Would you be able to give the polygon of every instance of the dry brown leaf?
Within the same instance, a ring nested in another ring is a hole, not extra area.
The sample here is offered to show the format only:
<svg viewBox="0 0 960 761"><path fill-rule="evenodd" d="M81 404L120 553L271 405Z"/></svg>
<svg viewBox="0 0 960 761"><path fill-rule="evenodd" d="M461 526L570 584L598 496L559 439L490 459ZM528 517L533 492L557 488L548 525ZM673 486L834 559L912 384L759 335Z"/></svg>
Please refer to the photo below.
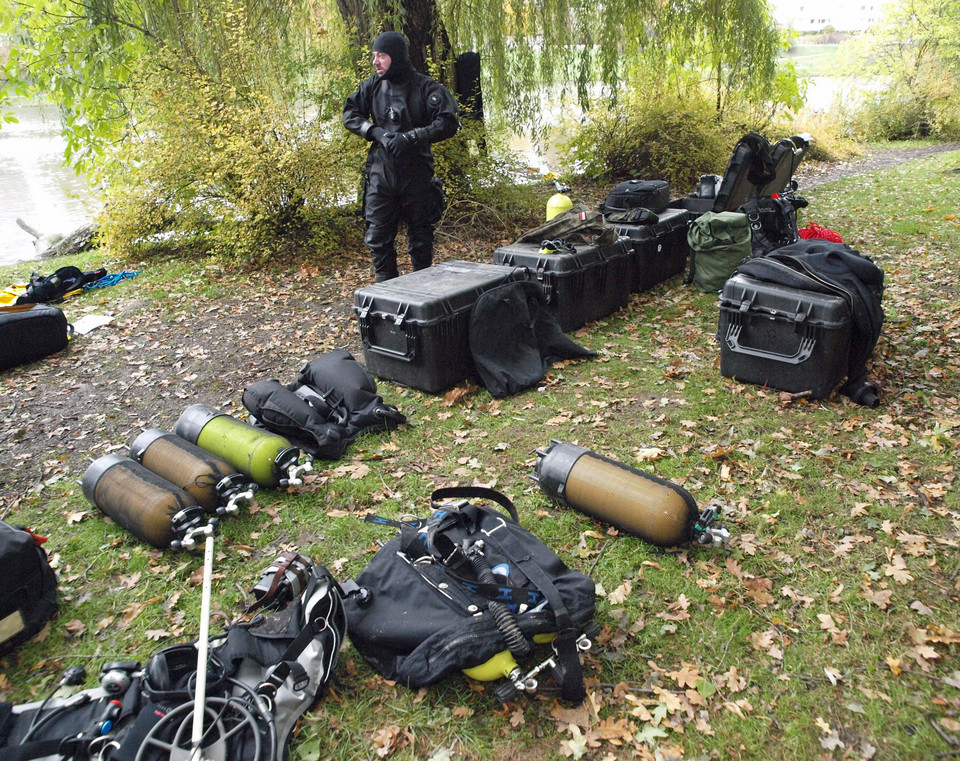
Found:
<svg viewBox="0 0 960 761"><path fill-rule="evenodd" d="M915 579L907 569L904 559L901 555L895 553L889 556L890 563L883 566L884 575L892 577L899 584L904 585Z"/></svg>
<svg viewBox="0 0 960 761"><path fill-rule="evenodd" d="M674 680L681 689L686 687L695 688L697 681L702 678L697 667L694 665L684 662L679 671L668 671L664 675Z"/></svg>
<svg viewBox="0 0 960 761"><path fill-rule="evenodd" d="M86 625L78 619L73 619L64 624L65 629L72 634L77 635L82 635L86 630Z"/></svg>
<svg viewBox="0 0 960 761"><path fill-rule="evenodd" d="M864 587L862 594L863 598L877 606L882 610L885 610L889 607L893 593L891 589L885 589L875 590L871 587Z"/></svg>

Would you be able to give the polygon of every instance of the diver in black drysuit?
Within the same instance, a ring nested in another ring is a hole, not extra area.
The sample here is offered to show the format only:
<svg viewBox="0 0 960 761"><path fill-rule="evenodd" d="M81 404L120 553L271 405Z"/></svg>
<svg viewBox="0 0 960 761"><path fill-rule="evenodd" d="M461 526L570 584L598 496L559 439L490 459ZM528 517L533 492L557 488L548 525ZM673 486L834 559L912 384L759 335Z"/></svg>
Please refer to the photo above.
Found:
<svg viewBox="0 0 960 761"><path fill-rule="evenodd" d="M431 78L415 71L410 62L406 39L397 32L385 32L376 38L373 45L375 74L361 83L356 92L345 101L343 123L347 129L371 142L365 169L364 216L367 226L365 242L370 249L376 280L381 282L398 276L395 240L400 219L407 225L408 249L414 271L432 265L434 228L443 211L443 191L435 177L431 144L451 137L459 130L456 101L446 88Z"/></svg>

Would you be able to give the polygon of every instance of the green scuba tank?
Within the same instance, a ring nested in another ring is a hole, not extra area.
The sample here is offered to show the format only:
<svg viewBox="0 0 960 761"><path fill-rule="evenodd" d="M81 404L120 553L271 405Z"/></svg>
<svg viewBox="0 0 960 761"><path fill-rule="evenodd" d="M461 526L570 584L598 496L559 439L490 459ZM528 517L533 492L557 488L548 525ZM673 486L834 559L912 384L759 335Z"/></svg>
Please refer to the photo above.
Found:
<svg viewBox="0 0 960 761"><path fill-rule="evenodd" d="M300 451L285 438L241 421L204 404L197 404L187 407L178 420L174 428L177 435L222 458L238 470L263 487L301 483L297 477L300 471L310 469L310 463L299 465Z"/></svg>
<svg viewBox="0 0 960 761"><path fill-rule="evenodd" d="M220 514L234 512L240 499L252 497L251 484L247 477L226 461L177 435L161 429L147 429L135 439L130 448L130 456L150 470L185 490L209 513Z"/></svg>
<svg viewBox="0 0 960 761"><path fill-rule="evenodd" d="M181 488L167 481L134 460L112 452L96 460L88 467L81 481L82 491L87 499L118 524L141 539L158 548L174 547L186 530L207 519L206 514L193 497Z"/></svg>

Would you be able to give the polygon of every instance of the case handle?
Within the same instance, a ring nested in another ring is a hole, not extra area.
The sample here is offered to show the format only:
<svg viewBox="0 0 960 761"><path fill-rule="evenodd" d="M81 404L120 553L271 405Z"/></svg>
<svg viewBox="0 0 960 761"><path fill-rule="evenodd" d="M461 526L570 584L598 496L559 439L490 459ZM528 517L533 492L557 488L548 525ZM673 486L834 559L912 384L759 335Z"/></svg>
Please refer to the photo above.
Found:
<svg viewBox="0 0 960 761"><path fill-rule="evenodd" d="M806 335L801 338L798 348L793 354L786 354L745 346L740 343L740 335L742 328L742 324L736 323L730 323L727 327L725 343L735 353L766 359L770 359L793 365L801 364L810 358L818 340L815 336Z"/></svg>
<svg viewBox="0 0 960 761"><path fill-rule="evenodd" d="M396 350L370 344L366 345L366 350L370 352L382 355L404 362L412 362L416 355L415 344L408 335L408 345L405 351Z"/></svg>

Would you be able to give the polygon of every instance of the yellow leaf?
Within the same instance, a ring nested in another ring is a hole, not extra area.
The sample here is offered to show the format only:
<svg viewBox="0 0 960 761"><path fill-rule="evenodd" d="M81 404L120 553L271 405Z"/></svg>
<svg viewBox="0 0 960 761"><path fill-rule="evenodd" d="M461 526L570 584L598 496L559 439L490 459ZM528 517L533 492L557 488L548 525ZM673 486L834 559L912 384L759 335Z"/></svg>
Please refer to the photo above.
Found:
<svg viewBox="0 0 960 761"><path fill-rule="evenodd" d="M826 722L822 717L816 717L815 723L821 730L821 731L826 734L833 732L828 722Z"/></svg>
<svg viewBox="0 0 960 761"><path fill-rule="evenodd" d="M834 621L833 617L829 614L818 614L817 617L819 620L821 629L833 633L838 632L839 630Z"/></svg>
<svg viewBox="0 0 960 761"><path fill-rule="evenodd" d="M664 450L655 447L653 448L643 448L637 450L637 460L641 462L648 461L654 461L664 456Z"/></svg>
<svg viewBox="0 0 960 761"><path fill-rule="evenodd" d="M899 676L902 672L901 665L902 661L898 658L889 657L885 660L891 672L895 676Z"/></svg>
<svg viewBox="0 0 960 761"><path fill-rule="evenodd" d="M698 680L700 680L701 676L696 666L684 662L680 671L668 671L665 675L670 678L675 680L680 688L690 687L695 688Z"/></svg>

